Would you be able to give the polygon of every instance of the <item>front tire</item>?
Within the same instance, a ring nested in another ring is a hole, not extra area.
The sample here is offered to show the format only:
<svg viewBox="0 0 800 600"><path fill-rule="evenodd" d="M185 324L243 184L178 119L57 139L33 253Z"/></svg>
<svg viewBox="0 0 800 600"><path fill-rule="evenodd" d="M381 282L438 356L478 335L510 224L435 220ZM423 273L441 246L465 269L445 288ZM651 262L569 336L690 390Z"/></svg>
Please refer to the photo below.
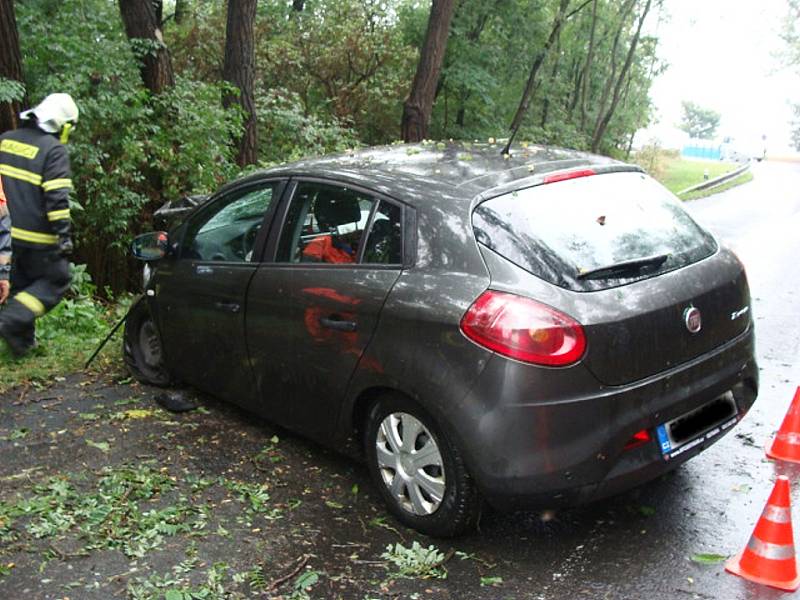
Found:
<svg viewBox="0 0 800 600"><path fill-rule="evenodd" d="M131 310L126 320L123 339L123 354L124 362L135 379L146 384L162 387L168 386L172 382L172 378L165 365L160 335L148 308L144 301L139 301Z"/></svg>
<svg viewBox="0 0 800 600"><path fill-rule="evenodd" d="M365 451L371 476L390 510L402 523L423 533L438 537L453 537L474 528L480 514L481 500L474 482L467 470L461 453L457 447L426 411L406 397L391 395L380 399L371 408L368 414L365 431Z"/></svg>

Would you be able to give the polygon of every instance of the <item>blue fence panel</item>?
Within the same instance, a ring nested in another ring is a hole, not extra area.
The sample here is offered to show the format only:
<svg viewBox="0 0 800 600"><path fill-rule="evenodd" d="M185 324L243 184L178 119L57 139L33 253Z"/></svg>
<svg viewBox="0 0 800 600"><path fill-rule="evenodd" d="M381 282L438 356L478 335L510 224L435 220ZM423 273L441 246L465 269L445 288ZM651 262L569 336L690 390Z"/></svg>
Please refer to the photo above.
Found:
<svg viewBox="0 0 800 600"><path fill-rule="evenodd" d="M684 146L681 153L684 158L696 158L714 160L720 160L721 156L721 150L719 145L699 145L696 144L692 145L688 145Z"/></svg>

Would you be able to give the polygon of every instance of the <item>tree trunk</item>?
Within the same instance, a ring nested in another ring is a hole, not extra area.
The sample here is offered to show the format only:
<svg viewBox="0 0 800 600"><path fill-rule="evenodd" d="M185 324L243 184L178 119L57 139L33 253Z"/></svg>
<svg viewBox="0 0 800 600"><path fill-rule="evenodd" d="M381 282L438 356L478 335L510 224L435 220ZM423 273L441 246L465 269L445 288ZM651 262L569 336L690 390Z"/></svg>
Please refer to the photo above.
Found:
<svg viewBox="0 0 800 600"><path fill-rule="evenodd" d="M580 92L582 85L582 70L579 59L575 58L570 70L571 75L570 79L572 82L572 92L566 96L564 105L568 115L569 121L573 122L573 116L579 100Z"/></svg>
<svg viewBox="0 0 800 600"><path fill-rule="evenodd" d="M626 0L620 6L614 32L614 36L610 53L610 70L599 101L595 100L594 103L596 110L594 123L592 124L590 134L590 145L593 144L594 134L598 126L600 121L603 117L616 80L617 74L618 47L629 16L632 12L636 4L636 0Z"/></svg>
<svg viewBox="0 0 800 600"><path fill-rule="evenodd" d="M595 38L597 22L597 0L594 0L593 5L591 27L589 45L582 75L582 83L580 95L580 112L581 116L580 121L580 130L583 131L586 124L587 114L586 103L589 81L590 71L595 49Z"/></svg>
<svg viewBox="0 0 800 600"><path fill-rule="evenodd" d="M597 153L602 138L615 111L619 101L622 88L633 61L633 57L639 42L644 21L648 14L653 0L647 0L638 21L636 31L629 47L625 62L615 85L611 103L608 109L599 121L594 133L591 150Z"/></svg>
<svg viewBox="0 0 800 600"><path fill-rule="evenodd" d="M152 0L153 9L155 14L155 19L156 25L158 29L163 29L163 0Z"/></svg>
<svg viewBox="0 0 800 600"><path fill-rule="evenodd" d="M432 0L432 5L427 30L416 73L408 99L404 102L401 126L401 138L407 142L417 142L426 138L434 99L446 49L449 30L457 0Z"/></svg>
<svg viewBox="0 0 800 600"><path fill-rule="evenodd" d="M239 89L238 102L245 114L245 127L241 138L238 143L237 163L241 166L257 163L257 124L253 91L255 73L254 26L256 14L257 0L229 0L228 8L223 78ZM237 97L228 95L222 101L227 108L237 102Z"/></svg>
<svg viewBox="0 0 800 600"><path fill-rule="evenodd" d="M566 13L570 0L560 0L558 11L555 18L548 38L545 44L534 59L519 105L509 129L511 133L509 137L509 141L504 149L503 153L507 154L527 112L534 92L538 84L537 77L539 71L552 46L558 38L565 19Z"/></svg>
<svg viewBox="0 0 800 600"><path fill-rule="evenodd" d="M461 103L457 111L455 122L456 125L463 128L465 120L465 104L467 97L466 95L461 97Z"/></svg>
<svg viewBox="0 0 800 600"><path fill-rule="evenodd" d="M552 85L556 80L560 63L561 56L560 49L560 37L556 39L555 54L555 58L553 62L553 66L548 81L548 86ZM543 101L541 120L540 125L543 130L545 128L549 117L549 113L551 97L555 95L553 91L551 90L550 94L547 94Z"/></svg>
<svg viewBox="0 0 800 600"><path fill-rule="evenodd" d="M0 77L23 83L23 78L19 40L16 24L13 0L0 0ZM22 107L22 103L18 101L0 103L0 133L16 128L18 124L18 114Z"/></svg>
<svg viewBox="0 0 800 600"><path fill-rule="evenodd" d="M163 41L162 33L158 23L154 6L151 2L139 0L119 0L120 11L127 35L130 41L145 40L147 44L154 46L153 51L148 47L143 51L139 49L133 49L141 61L140 70L145 87L154 94L159 94L167 88L174 85L174 77L170 55Z"/></svg>

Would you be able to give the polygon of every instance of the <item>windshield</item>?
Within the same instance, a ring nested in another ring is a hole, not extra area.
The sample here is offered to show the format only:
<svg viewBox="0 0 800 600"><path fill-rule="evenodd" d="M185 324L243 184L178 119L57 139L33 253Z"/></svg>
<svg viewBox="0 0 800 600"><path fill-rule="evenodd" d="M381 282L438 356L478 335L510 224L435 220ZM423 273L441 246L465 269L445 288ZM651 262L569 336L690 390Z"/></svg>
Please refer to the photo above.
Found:
<svg viewBox="0 0 800 600"><path fill-rule="evenodd" d="M473 215L473 227L478 241L523 268L549 282L576 291L588 291L618 286L688 265L713 254L717 247L714 239L691 219L674 196L645 174L625 172L604 174L568 180L519 190L488 200L477 207ZM650 268L608 268L625 263L645 265ZM581 276L596 270L599 276ZM641 261L666 255L666 259Z"/></svg>

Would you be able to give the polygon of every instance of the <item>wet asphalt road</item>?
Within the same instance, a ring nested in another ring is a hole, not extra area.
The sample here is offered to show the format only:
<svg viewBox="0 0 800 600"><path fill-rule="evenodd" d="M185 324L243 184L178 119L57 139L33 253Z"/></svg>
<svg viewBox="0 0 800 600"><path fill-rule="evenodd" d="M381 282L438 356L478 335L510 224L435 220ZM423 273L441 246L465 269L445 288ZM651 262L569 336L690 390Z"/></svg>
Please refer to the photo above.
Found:
<svg viewBox="0 0 800 600"><path fill-rule="evenodd" d="M706 565L689 560L695 553L736 554L744 548L766 501L777 473L787 473L793 485L794 525L796 536L800 526L800 471L777 467L765 458L763 447L781 422L800 379L800 163L763 163L754 166L755 181L723 193L687 204L694 217L736 251L748 270L757 331L757 351L761 374L760 396L750 413L721 441L665 478L636 491L602 503L558 513L555 519L544 523L533 514L491 517L481 537L474 537L466 543L476 551L496 556L505 580L521 592L525 576L529 581L529 597L539 599L582 598L642 599L705 598L732 600L791 596L724 573L722 563Z"/></svg>

